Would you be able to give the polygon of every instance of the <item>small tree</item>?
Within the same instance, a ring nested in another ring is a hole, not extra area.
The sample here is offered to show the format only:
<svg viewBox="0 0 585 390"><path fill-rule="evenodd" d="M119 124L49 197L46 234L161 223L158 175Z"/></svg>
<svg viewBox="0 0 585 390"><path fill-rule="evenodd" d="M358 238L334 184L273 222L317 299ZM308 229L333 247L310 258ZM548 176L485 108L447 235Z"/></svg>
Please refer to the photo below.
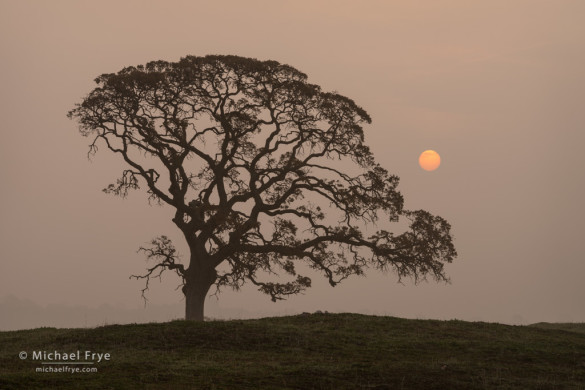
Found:
<svg viewBox="0 0 585 390"><path fill-rule="evenodd" d="M95 80L98 86L67 115L79 122L81 135L93 137L89 153L97 152L99 141L123 159L126 166L117 182L108 186L104 192L126 196L129 190L145 185L151 200L167 204L174 209L173 221L185 238L190 252L187 264L180 263L170 240L165 236L154 239L150 248L140 248L156 263L143 275L134 277L146 279L145 293L151 277L160 276L164 270L173 270L182 278L182 290L186 298L186 320L203 320L205 299L211 286L239 289L247 280L275 301L310 288L311 278L297 274L298 263L303 263L323 273L332 287L352 274L361 275L365 269L394 270L400 278L408 276L417 280L428 275L445 282L444 265L456 257L449 225L446 221L425 211L407 211L403 209L403 198L397 190L398 179L376 163L369 148L365 145L362 124L371 122L370 116L350 99L335 93L322 92L319 86L307 83L307 76L289 65L234 56L188 56L175 63L162 61L126 68L115 74L103 74ZM380 230L366 234L380 220L386 225L402 217L410 221L409 228L401 234ZM271 274L280 277L270 281ZM284 281L279 274L289 275Z"/></svg>

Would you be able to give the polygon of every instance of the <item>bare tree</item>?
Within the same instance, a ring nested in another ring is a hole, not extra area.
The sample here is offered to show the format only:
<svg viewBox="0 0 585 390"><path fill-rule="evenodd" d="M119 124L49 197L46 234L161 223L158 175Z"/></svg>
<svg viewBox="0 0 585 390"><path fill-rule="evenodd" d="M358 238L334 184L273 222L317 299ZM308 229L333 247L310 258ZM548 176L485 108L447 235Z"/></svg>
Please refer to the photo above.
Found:
<svg viewBox="0 0 585 390"><path fill-rule="evenodd" d="M141 248L155 263L141 278L148 280L166 270L175 271L182 279L182 290L186 298L186 320L203 320L205 299L212 286L238 289L248 280L275 301L310 288L311 279L296 272L301 263L322 272L332 287L351 275L362 275L367 268L395 271L400 278L408 276L418 280L430 276L445 281L444 265L457 257L448 222L423 210L407 211L403 209L403 196L397 191L398 179L376 163L369 148L365 145L362 124L371 122L369 115L348 97L321 91L319 86L307 83L307 76L291 66L235 56L188 56L177 62L154 61L142 66L128 67L115 74L103 74L96 79L97 87L67 115L79 122L81 135L93 137L89 154L97 152L98 144L121 156L126 166L118 180L103 191L122 196L144 184L151 200L170 205L174 211L173 221L183 234L190 250L188 264L181 264L170 240L165 235L153 240L151 248ZM377 229L377 224L390 225L402 218L409 220L409 228L399 234Z"/></svg>

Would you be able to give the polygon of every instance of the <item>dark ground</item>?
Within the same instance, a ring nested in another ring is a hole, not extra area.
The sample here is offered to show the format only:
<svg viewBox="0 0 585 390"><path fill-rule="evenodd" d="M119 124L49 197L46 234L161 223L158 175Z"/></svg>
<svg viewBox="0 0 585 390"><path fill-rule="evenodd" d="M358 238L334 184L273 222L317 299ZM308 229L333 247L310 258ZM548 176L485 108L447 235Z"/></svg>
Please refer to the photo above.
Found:
<svg viewBox="0 0 585 390"><path fill-rule="evenodd" d="M478 322L417 320L349 314L312 314L287 317L195 323L180 321L164 323L107 326L88 329L66 329L42 328L31 330L0 332L0 389L331 389L585 389L585 324L536 324L532 326L511 326ZM62 367L67 365L42 365L40 360L33 360L33 351L75 353L79 350L84 355L85 351L111 354L111 360L84 366L69 366L97 368L98 372L86 373L50 373L35 372L36 368ZM28 358L22 361L18 355L22 351L27 352Z"/></svg>

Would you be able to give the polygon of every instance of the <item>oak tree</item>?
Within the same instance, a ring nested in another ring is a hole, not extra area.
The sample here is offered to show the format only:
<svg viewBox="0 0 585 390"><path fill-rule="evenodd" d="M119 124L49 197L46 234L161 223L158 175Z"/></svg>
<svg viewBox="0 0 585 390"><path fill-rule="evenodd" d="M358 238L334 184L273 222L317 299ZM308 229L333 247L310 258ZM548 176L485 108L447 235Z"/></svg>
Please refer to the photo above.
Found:
<svg viewBox="0 0 585 390"><path fill-rule="evenodd" d="M78 121L81 134L91 137L90 153L95 153L100 146L118 155L125 165L120 178L103 191L125 197L130 189L146 188L150 200L169 205L174 213L172 220L184 237L190 252L185 263L181 262L171 241L165 235L154 239L151 247L141 248L153 262L142 277L147 281L170 269L180 276L186 300L186 320L203 320L205 299L212 286L239 289L247 281L276 301L311 287L311 278L298 272L311 268L323 274L332 287L352 275L362 275L366 269L392 270L401 278L448 280L443 267L457 256L448 221L423 210L408 211L403 208L403 198L397 189L399 178L377 164L364 139L363 125L371 122L370 115L352 100L336 93L323 92L319 86L307 82L307 76L293 67L275 62L232 56L188 56L177 62L156 61L97 77L97 86L67 115ZM408 221L408 227L399 233L389 231L400 220Z"/></svg>

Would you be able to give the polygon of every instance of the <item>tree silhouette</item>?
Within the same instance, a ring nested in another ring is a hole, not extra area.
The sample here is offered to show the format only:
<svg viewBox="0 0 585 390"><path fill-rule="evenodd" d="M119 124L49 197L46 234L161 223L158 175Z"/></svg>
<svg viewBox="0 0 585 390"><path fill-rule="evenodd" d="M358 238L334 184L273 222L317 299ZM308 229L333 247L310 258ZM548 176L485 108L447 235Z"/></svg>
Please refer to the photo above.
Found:
<svg viewBox="0 0 585 390"><path fill-rule="evenodd" d="M403 196L397 191L398 179L376 163L370 150L365 144L362 124L371 122L369 115L348 97L321 91L320 86L307 83L307 76L294 68L277 62L238 57L216 55L203 57L188 56L177 62L156 61L96 78L97 87L67 115L79 121L81 135L93 137L89 153L95 153L100 143L123 158L126 166L117 182L103 191L122 196L144 184L151 200L171 206L174 210L173 222L183 234L190 250L188 263L182 265L171 242L165 235L154 239L150 248L141 248L155 263L145 274L137 277L146 279L145 293L150 279L167 270L175 271L182 279L182 290L186 298L186 320L203 320L204 301L211 287L239 289L247 280L275 301L310 288L311 279L296 272L301 263L323 273L332 287L351 275L362 275L367 268L395 271L399 278L408 276L418 280L429 275L445 282L444 264L452 261L456 255L448 222L423 210L407 211L403 209ZM409 220L409 228L399 234L383 230L367 232L381 223L388 225L401 219Z"/></svg>

